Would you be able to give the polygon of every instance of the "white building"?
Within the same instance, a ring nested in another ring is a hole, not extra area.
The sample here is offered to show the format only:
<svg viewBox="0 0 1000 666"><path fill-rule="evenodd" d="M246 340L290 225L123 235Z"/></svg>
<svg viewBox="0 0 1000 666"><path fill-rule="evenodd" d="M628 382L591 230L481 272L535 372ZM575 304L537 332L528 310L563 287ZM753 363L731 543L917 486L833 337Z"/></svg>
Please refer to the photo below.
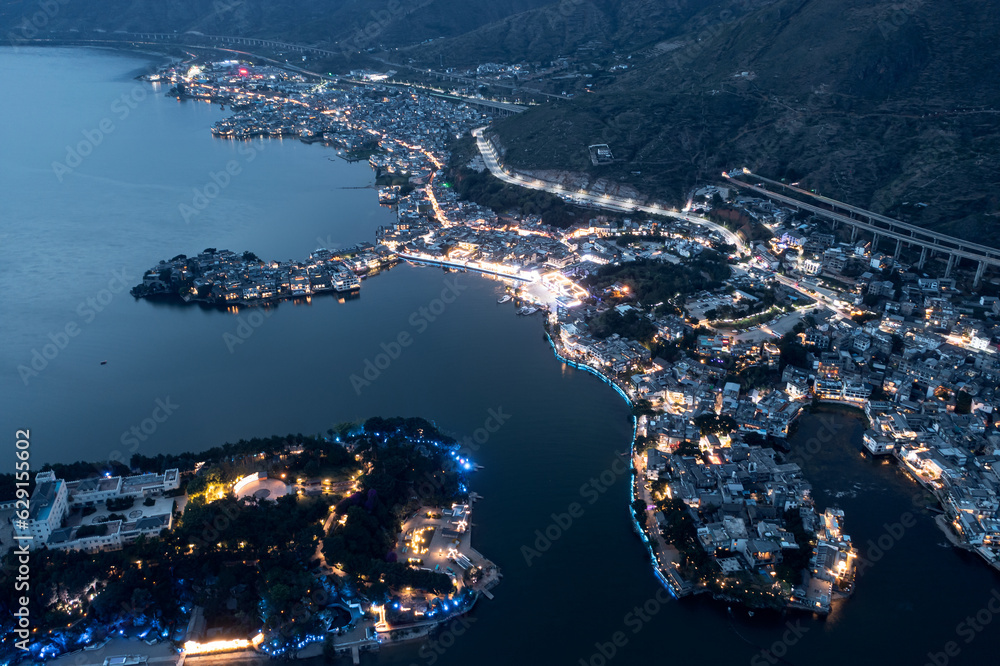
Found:
<svg viewBox="0 0 1000 666"><path fill-rule="evenodd" d="M36 549L43 547L92 551L117 548L141 534L155 533L172 527L172 511L168 510L156 515L144 515L130 521L111 521L101 524L100 534L76 537L80 526L62 527L72 509L91 507L110 499L154 497L180 487L179 469L171 469L162 474L145 474L126 477L99 477L67 482L55 477L53 470L36 474L36 486L31 498L27 528L32 537L29 548Z"/></svg>
<svg viewBox="0 0 1000 666"><path fill-rule="evenodd" d="M36 476L36 486L30 500L28 530L32 537L31 543L32 549L47 542L52 532L59 528L68 512L69 505L66 484L61 480L56 478L53 471L39 472Z"/></svg>

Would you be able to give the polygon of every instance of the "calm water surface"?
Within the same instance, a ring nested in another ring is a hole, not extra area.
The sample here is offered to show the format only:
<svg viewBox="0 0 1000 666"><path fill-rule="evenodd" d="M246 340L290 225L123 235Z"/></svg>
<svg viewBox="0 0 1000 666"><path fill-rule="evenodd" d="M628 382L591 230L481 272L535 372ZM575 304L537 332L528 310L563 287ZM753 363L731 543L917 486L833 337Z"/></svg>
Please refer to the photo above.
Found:
<svg viewBox="0 0 1000 666"><path fill-rule="evenodd" d="M636 664L657 662L785 664L922 663L953 640L961 651L950 663L995 664L996 623L967 644L955 626L984 607L999 579L978 561L949 547L914 494L918 488L893 466L867 462L857 454L862 426L854 416L836 416L837 434L803 463L820 507L835 503L847 512L847 527L863 551L907 511L917 520L863 576L854 597L823 622L802 617L793 635L783 619L727 614L725 607L699 600L648 605L655 613L635 614L659 589L627 516L627 478L620 479L590 505L580 487L611 467L632 433L628 410L614 391L592 376L562 366L552 357L537 318L515 317L511 307L496 305L500 284L481 277L403 265L364 282L361 298L342 302L331 296L236 315L212 309L136 301L122 291L158 260L211 247L253 251L263 258L304 258L317 246L337 247L371 239L394 215L377 204L368 165L344 163L329 149L286 140L237 143L212 139L208 127L227 112L204 103L178 102L133 79L155 62L131 55L84 49L0 49L0 81L6 91L0 133L0 438L31 428L33 462L95 460L130 452L121 436L150 417L158 401L177 406L135 449L144 454L201 449L243 437L291 432L315 433L341 421L380 415L422 415L458 437L469 435L496 409L511 416L475 455L484 468L472 481L484 499L477 507L475 545L506 573L494 600L480 603L468 631L437 653L419 645L384 650L364 662L391 664ZM527 564L521 550L573 501L585 504L585 513L540 557ZM355 391L349 378L403 330L415 340L370 386ZM454 279L462 295L421 332L408 319ZM190 220L179 212L233 159L241 171ZM828 424L808 415L792 442L800 446ZM239 346L225 344L241 328L252 333ZM13 455L0 455L0 472L13 469ZM626 640L611 657L610 644L616 631ZM86 143L79 163L67 152ZM37 374L18 372L35 358ZM775 657L766 660L760 650L773 645ZM794 644L774 644L784 636L796 637Z"/></svg>

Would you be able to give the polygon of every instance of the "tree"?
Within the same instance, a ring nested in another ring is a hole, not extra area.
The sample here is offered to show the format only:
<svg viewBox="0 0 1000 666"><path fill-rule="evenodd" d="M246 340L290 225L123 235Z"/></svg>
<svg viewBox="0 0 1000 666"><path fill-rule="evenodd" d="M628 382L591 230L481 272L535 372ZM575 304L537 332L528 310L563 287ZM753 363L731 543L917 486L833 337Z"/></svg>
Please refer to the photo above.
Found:
<svg viewBox="0 0 1000 666"><path fill-rule="evenodd" d="M632 409L633 415L637 417L644 416L652 416L657 413L655 409L653 409L650 401L645 399L639 399L634 405Z"/></svg>
<svg viewBox="0 0 1000 666"><path fill-rule="evenodd" d="M696 456L700 453L700 449L697 443L690 440L685 440L679 444L674 452L676 455L685 456Z"/></svg>
<svg viewBox="0 0 1000 666"><path fill-rule="evenodd" d="M972 402L972 396L964 390L960 390L956 395L955 406L955 414L968 414L971 412Z"/></svg>
<svg viewBox="0 0 1000 666"><path fill-rule="evenodd" d="M695 418L695 424L700 428L702 435L715 434L729 434L738 427L736 421L731 417L727 415L718 415L711 413L704 413Z"/></svg>

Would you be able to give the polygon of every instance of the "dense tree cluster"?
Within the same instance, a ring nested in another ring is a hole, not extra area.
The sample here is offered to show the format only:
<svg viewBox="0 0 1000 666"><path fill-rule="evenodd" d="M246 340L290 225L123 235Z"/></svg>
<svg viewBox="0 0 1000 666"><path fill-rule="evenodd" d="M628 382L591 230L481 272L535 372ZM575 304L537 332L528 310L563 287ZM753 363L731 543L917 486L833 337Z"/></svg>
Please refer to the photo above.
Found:
<svg viewBox="0 0 1000 666"><path fill-rule="evenodd" d="M446 449L454 440L444 436L431 424L421 419L391 419L373 418L365 423L364 434L355 443L355 450L361 452L367 465L358 492L338 503L337 514L347 516L343 525L337 525L323 543L324 555L330 563L337 563L358 582L366 585L373 596L384 594L391 587L410 586L437 592L445 592L451 588L450 578L443 574L415 570L395 561L392 553L403 515L413 506L444 504L461 498L457 468Z"/></svg>
<svg viewBox="0 0 1000 666"><path fill-rule="evenodd" d="M592 318L588 323L589 328L594 337L598 339L603 339L617 333L621 337L634 340L648 347L652 346L653 340L657 333L657 329L650 319L634 309L626 311L623 315L612 307Z"/></svg>
<svg viewBox="0 0 1000 666"><path fill-rule="evenodd" d="M679 296L719 288L730 275L730 269L725 256L713 250L706 250L681 264L644 259L617 265L609 264L601 267L596 275L586 280L591 293L599 294L606 288L617 282L627 285L631 294L641 303L652 304L669 301Z"/></svg>
<svg viewBox="0 0 1000 666"><path fill-rule="evenodd" d="M539 215L545 224L560 228L567 228L585 218L576 214L574 208L555 195L539 190L532 190L504 183L488 172L480 173L467 168L461 168L454 173L454 187L461 197L492 209L499 214L518 213L524 215Z"/></svg>
<svg viewBox="0 0 1000 666"><path fill-rule="evenodd" d="M370 419L363 429L347 423L336 427L344 445L302 435L241 441L202 453L138 458L145 469L192 465L195 459L208 462L187 486L192 492L182 517L156 538L141 537L119 551L88 553L42 549L32 555L31 613L41 631L72 624L77 635L91 625L99 634L121 624L152 621L161 628L183 625L192 605L203 606L206 619L214 626L229 626L237 633L259 628L262 618L266 628L293 637L309 630L309 619L325 602L322 585L313 573L316 551L321 545L330 563L340 563L372 598L385 597L391 589L410 587L445 594L453 588L450 578L443 574L412 568L391 555L403 516L417 504L445 503L462 499L458 469L449 449L456 443L424 419ZM361 455L364 471L358 492L346 498L283 496L274 501L234 498L229 491L230 474L244 459L258 462L285 453L283 462L300 468L309 464L355 470L358 464L344 446ZM348 519L336 528L324 542L323 524L334 508ZM81 528L84 536L103 535L108 527L103 523ZM13 607L10 588L0 598L0 606ZM301 454L287 456L288 444L304 448ZM126 503L115 501L107 509L127 510ZM72 649L74 639L62 637L66 649ZM217 496L204 492L212 486L222 490ZM82 473L88 464L80 463L73 467ZM8 568L14 563L9 554L3 563Z"/></svg>

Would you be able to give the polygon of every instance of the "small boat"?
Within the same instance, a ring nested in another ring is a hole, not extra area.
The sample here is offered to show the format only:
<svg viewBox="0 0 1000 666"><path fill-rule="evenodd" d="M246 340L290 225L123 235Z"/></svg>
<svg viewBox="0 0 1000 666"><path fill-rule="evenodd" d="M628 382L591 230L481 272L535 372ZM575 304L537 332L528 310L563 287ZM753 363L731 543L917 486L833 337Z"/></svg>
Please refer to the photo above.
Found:
<svg viewBox="0 0 1000 666"><path fill-rule="evenodd" d="M106 360L104 360L100 362L100 365L107 365L108 361Z"/></svg>
<svg viewBox="0 0 1000 666"><path fill-rule="evenodd" d="M512 297L508 294L506 294L497 301L499 305L510 301Z"/></svg>

